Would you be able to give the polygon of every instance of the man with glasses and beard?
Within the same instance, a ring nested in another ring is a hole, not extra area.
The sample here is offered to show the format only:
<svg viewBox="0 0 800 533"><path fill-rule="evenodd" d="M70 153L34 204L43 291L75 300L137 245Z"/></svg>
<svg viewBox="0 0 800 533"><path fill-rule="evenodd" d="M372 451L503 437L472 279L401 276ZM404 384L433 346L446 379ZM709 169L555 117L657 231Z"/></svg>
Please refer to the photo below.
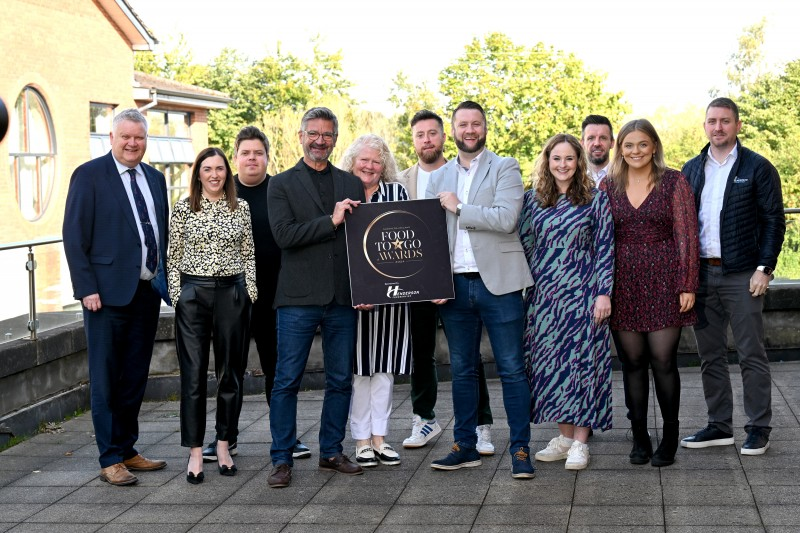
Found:
<svg viewBox="0 0 800 533"><path fill-rule="evenodd" d="M411 396L413 416L412 434L402 442L405 448L418 448L424 446L441 432L441 427L436 420L434 411L438 394L438 382L435 353L437 327L439 319L437 306L431 302L412 302L410 306L410 325L414 357L411 379ZM412 139L418 162L398 175L396 180L404 185L411 200L425 198L425 193L432 173L446 164L447 160L442 153L446 139L442 117L429 110L420 110L411 118ZM490 430L493 422L483 364L479 368L479 383L478 434L477 450L483 455L492 455L494 451Z"/></svg>
<svg viewBox="0 0 800 533"><path fill-rule="evenodd" d="M427 198L438 198L446 212L455 294L454 300L437 300L447 336L450 355L454 412L454 444L448 456L430 463L433 469L448 470L479 466L481 462L475 429L478 416L478 368L482 362L479 349L483 326L487 329L503 391L503 397L510 433L511 474L514 479L534 478L535 472L529 456L530 426L530 390L526 376L522 342L524 323L523 289L534 284L517 231L524 190L518 162L514 158L501 157L486 149L487 122L483 108L475 102L465 101L458 105L450 123L459 155L433 174L426 192Z"/></svg>
<svg viewBox="0 0 800 533"><path fill-rule="evenodd" d="M270 225L277 244L281 249L281 265L274 304L277 311L278 357L270 409L271 453L273 468L268 479L269 486L274 488L287 487L291 482L294 450L296 443L297 397L310 349L318 327L321 331L326 384L319 435L319 469L351 475L361 474L364 470L342 453L352 388L351 384L356 340L357 311L353 307L350 289L346 239L340 228L346 215L366 199L360 179L333 166L328 160L338 138L338 120L330 109L316 106L305 113L298 134L305 155L294 167L269 179L267 199Z"/></svg>

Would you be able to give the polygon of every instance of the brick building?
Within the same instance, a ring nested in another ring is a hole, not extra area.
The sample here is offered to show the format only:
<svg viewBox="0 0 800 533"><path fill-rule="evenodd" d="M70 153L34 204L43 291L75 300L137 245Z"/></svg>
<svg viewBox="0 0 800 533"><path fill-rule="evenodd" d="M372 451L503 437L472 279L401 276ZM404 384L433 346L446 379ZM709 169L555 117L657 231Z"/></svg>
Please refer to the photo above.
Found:
<svg viewBox="0 0 800 533"><path fill-rule="evenodd" d="M146 114L151 125L146 160L166 173L174 201L182 192L194 154L208 144L207 111L226 107L230 100L225 94L134 72L134 50L151 50L157 42L126 0L2 0L3 30L0 34L0 96L9 110L9 130L0 148L0 182L2 244L24 241L51 236L60 237L65 201L70 175L78 165L109 150L108 132L115 111L136 106ZM60 244L36 248L38 297L40 310L58 310L73 299ZM0 304L0 320L17 314L17 307L27 311L27 281L23 250L0 252L0 272L13 291ZM10 315L7 306L15 306Z"/></svg>

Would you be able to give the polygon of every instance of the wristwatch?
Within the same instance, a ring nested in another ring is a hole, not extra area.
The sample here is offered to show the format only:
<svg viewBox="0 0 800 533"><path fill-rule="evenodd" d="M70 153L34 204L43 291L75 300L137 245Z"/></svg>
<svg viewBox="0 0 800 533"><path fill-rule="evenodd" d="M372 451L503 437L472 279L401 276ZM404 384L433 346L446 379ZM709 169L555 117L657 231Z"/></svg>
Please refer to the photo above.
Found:
<svg viewBox="0 0 800 533"><path fill-rule="evenodd" d="M762 272L766 275L772 275L774 271L774 269L768 266L761 265L763 266L757 266L757 270Z"/></svg>
<svg viewBox="0 0 800 533"><path fill-rule="evenodd" d="M456 213L455 211L456 216L460 216L463 204L464 203L458 203L456 209Z"/></svg>

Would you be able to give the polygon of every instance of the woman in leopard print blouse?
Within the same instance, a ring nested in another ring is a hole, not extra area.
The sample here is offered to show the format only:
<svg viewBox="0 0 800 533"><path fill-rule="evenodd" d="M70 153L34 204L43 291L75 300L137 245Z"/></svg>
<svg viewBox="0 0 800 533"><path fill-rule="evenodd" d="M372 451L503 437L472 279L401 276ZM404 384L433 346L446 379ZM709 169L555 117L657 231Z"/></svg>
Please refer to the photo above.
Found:
<svg viewBox="0 0 800 533"><path fill-rule="evenodd" d="M249 206L245 201L237 199L231 168L223 152L217 148L210 147L199 153L193 166L189 197L179 201L174 206L170 224L168 264L169 290L175 307L176 341L181 373L181 445L191 448L186 480L194 485L203 481L202 445L205 432L207 384L210 344L213 338L217 384L216 439L220 474L231 476L237 472L228 449L228 442L237 438L241 383L249 351L249 321L252 302L256 300L255 261Z"/></svg>

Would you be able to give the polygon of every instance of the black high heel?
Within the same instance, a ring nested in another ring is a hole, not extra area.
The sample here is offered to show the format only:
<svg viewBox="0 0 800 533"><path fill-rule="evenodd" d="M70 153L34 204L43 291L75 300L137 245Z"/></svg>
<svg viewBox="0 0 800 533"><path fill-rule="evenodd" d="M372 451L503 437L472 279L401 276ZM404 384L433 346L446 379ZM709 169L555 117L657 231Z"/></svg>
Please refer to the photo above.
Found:
<svg viewBox="0 0 800 533"><path fill-rule="evenodd" d="M186 481L191 484L196 485L202 483L204 480L204 472L200 472L196 474L190 471L186 474ZM190 457L187 461L187 466L190 461Z"/></svg>
<svg viewBox="0 0 800 533"><path fill-rule="evenodd" d="M218 465L219 473L224 476L233 476L237 473L237 468L235 464L234 464L230 466L230 467L226 465Z"/></svg>

